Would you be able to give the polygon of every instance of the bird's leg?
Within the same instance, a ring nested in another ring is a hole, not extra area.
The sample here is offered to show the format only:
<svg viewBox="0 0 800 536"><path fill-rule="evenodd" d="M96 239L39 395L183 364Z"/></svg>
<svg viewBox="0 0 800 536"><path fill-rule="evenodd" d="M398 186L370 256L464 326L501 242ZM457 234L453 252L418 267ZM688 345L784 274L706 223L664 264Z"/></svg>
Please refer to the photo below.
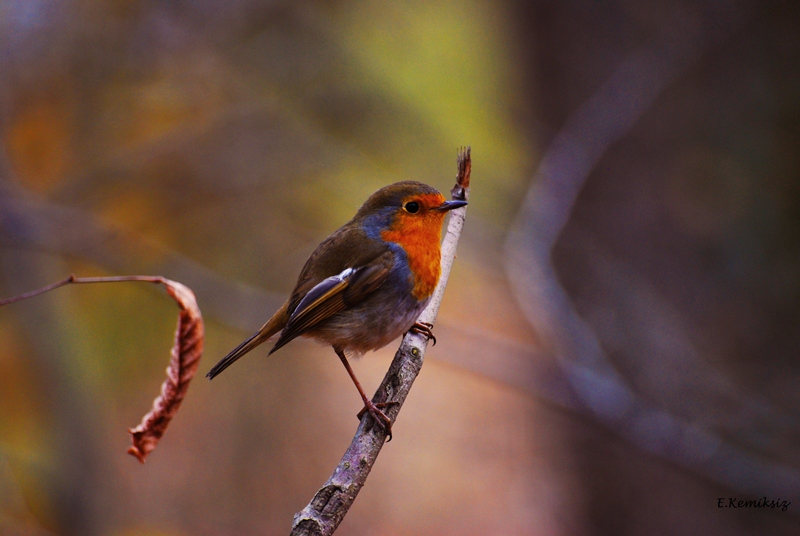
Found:
<svg viewBox="0 0 800 536"><path fill-rule="evenodd" d="M391 441L392 435L392 424L390 419L381 411L380 407L387 407L395 402L374 403L368 398L356 377L344 353L341 349L334 347L334 350L341 360L357 389L364 403L364 407L358 415L359 420L367 410L372 416L384 429L388 435L388 441Z"/></svg>
<svg viewBox="0 0 800 536"><path fill-rule="evenodd" d="M423 335L427 337L428 339L433 341L433 345L435 346L437 341L434 335L432 330L433 324L425 322L417 322L409 329L409 333L410 332Z"/></svg>

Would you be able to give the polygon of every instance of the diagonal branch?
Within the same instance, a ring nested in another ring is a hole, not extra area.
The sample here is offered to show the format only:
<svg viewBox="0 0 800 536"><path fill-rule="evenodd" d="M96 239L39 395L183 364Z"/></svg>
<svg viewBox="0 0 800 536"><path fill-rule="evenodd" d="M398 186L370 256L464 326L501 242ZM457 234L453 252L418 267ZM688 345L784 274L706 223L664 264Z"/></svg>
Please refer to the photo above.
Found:
<svg viewBox="0 0 800 536"><path fill-rule="evenodd" d="M323 536L333 534L351 506L364 483L386 439L386 433L382 426L374 426L371 418L365 413L350 445L332 475L303 510L295 515L291 535L296 536ZM427 343L426 336L409 332L405 335L388 371L373 398L373 403L391 402L385 413L394 422L407 395L422 366ZM420 316L418 321L434 324L455 257L457 246L465 218L466 206L451 211L446 235L442 245L441 276L430 303ZM454 200L467 200L471 166L470 149L466 148L459 153L457 183L451 192Z"/></svg>

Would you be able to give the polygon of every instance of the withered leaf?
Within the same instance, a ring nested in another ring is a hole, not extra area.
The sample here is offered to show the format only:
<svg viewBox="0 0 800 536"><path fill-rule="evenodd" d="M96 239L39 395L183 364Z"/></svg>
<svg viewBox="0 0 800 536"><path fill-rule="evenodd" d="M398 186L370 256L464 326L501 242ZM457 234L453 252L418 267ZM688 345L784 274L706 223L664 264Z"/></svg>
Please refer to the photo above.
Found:
<svg viewBox="0 0 800 536"><path fill-rule="evenodd" d="M163 278L166 290L179 306L180 310L170 362L166 370L166 378L162 385L160 394L154 401L152 409L144 417L138 426L129 430L133 444L127 451L143 463L150 452L154 449L165 432L171 420L175 416L186 393L190 382L197 370L204 346L204 326L201 314L194 295L190 289L180 283Z"/></svg>

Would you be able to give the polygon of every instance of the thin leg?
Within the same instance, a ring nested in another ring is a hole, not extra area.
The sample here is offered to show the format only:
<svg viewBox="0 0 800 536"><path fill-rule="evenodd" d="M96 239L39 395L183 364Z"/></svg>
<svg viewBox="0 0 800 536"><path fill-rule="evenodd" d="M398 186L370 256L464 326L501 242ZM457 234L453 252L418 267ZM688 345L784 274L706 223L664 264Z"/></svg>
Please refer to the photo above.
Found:
<svg viewBox="0 0 800 536"><path fill-rule="evenodd" d="M417 322L408 330L413 333L425 335L428 339L433 341L433 345L435 346L437 342L432 330L433 324L425 322Z"/></svg>
<svg viewBox="0 0 800 536"><path fill-rule="evenodd" d="M388 435L388 441L391 441L392 435L392 424L390 419L380 410L378 406L386 406L392 403L383 403L375 404L368 398L356 377L343 351L334 347L334 350L341 360L357 389L364 403L365 407L358 415L359 419L363 415L364 410L368 411L373 417L384 429Z"/></svg>

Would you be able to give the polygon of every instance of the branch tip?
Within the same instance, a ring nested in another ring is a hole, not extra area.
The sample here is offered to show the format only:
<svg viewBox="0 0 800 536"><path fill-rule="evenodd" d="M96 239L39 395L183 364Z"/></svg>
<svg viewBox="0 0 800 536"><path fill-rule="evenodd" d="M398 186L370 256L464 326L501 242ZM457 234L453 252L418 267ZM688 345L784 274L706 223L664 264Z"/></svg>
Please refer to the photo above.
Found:
<svg viewBox="0 0 800 536"><path fill-rule="evenodd" d="M466 189L468 189L470 185L471 165L471 146L460 148L457 158L457 165L458 171L456 179L456 184L451 191L451 194L454 200L466 200Z"/></svg>

